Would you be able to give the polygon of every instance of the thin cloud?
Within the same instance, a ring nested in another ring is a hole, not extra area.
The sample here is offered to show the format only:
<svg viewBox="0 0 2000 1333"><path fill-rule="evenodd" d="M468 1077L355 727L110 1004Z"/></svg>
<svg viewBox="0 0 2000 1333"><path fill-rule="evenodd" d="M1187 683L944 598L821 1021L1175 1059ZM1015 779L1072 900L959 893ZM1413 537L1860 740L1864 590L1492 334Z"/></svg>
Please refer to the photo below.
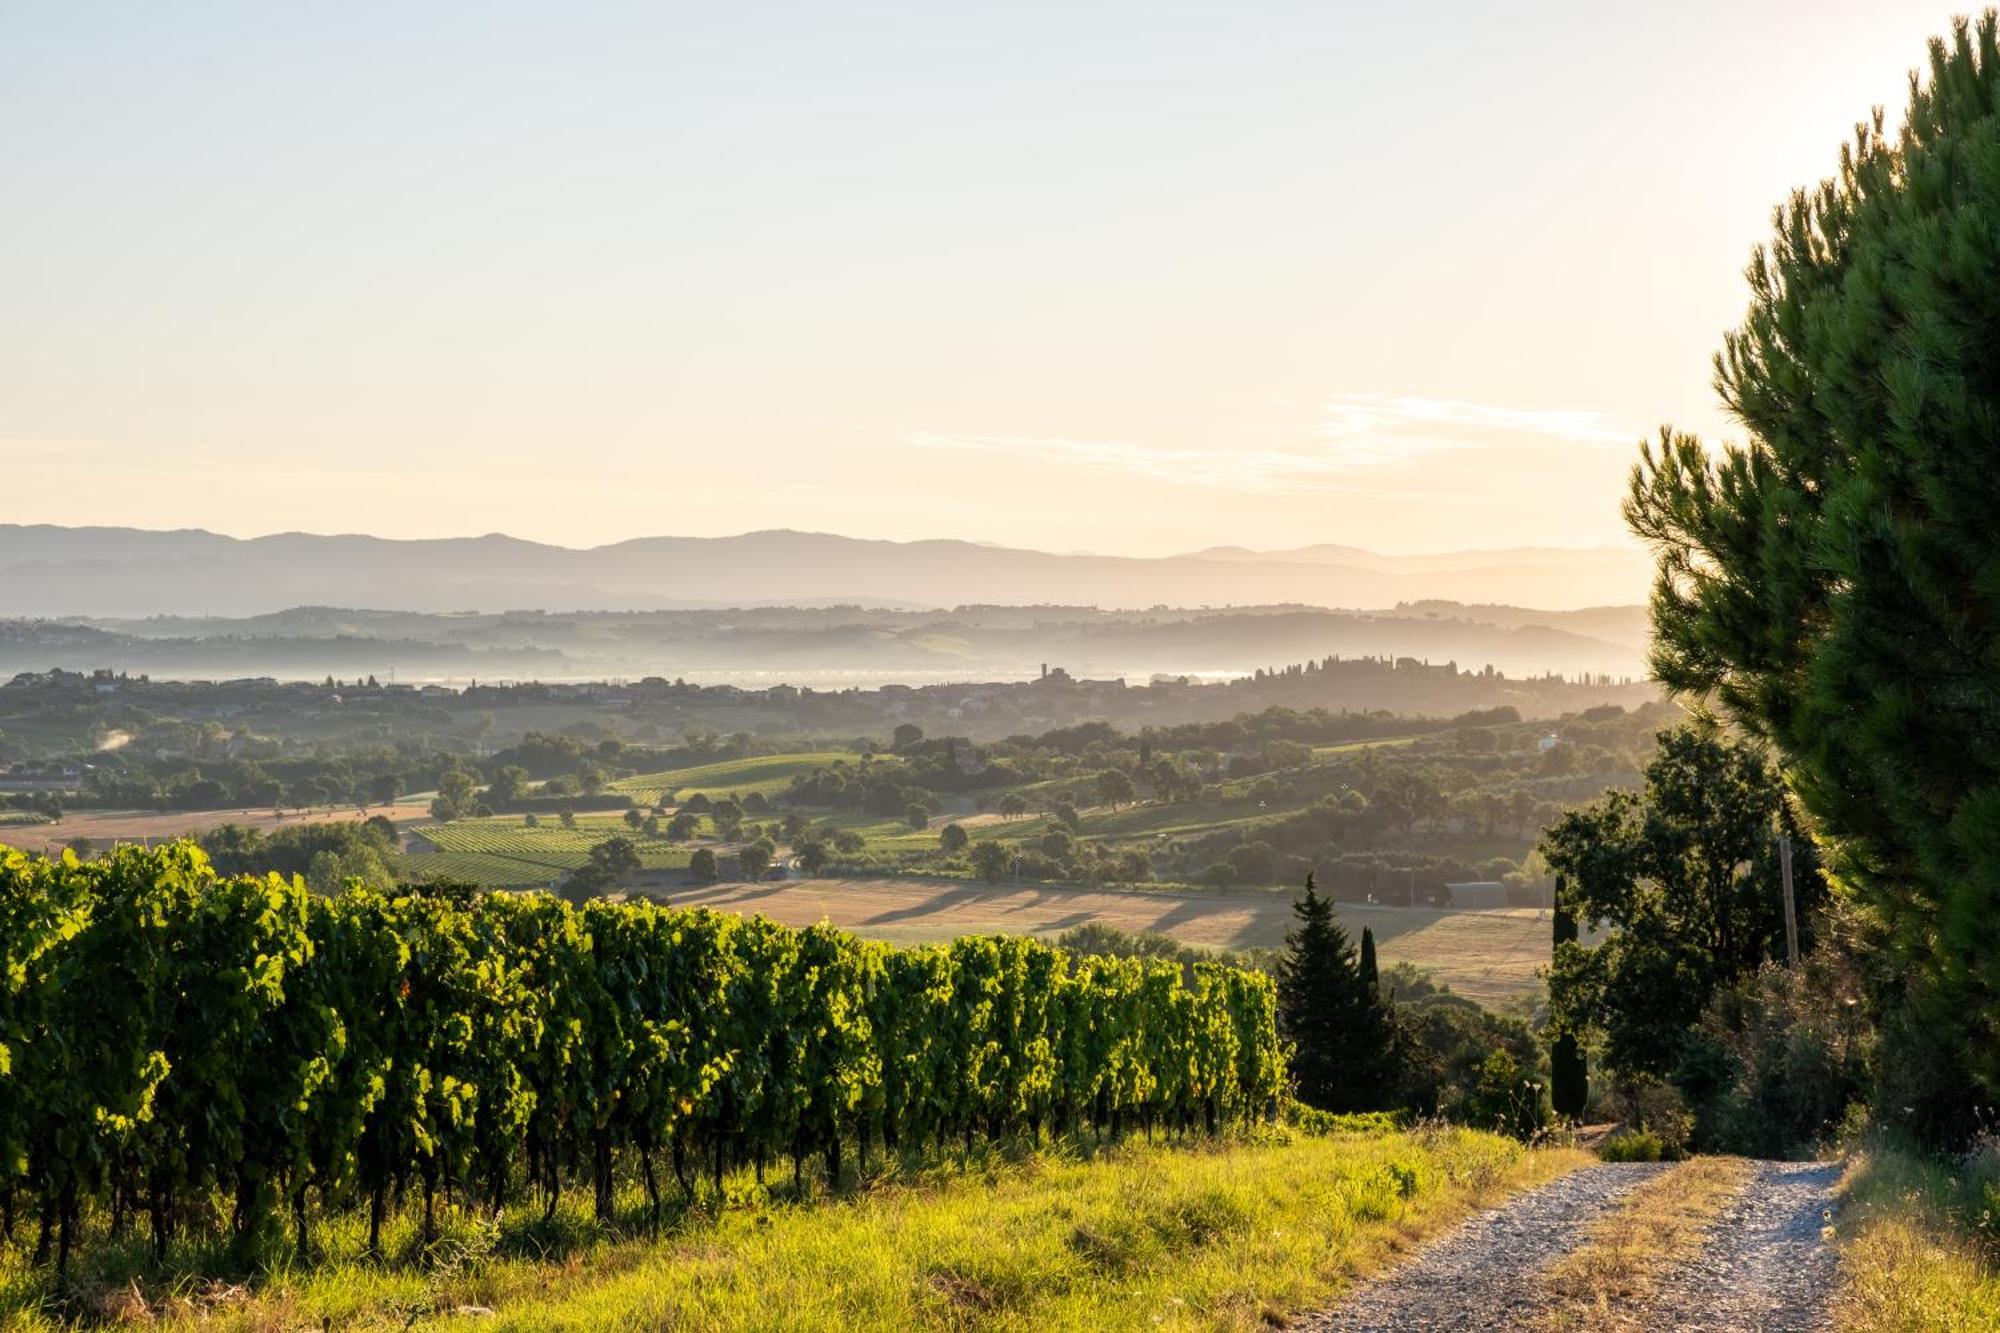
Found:
<svg viewBox="0 0 2000 1333"><path fill-rule="evenodd" d="M1254 492L1296 491L1300 489L1365 490L1367 474L1398 470L1420 457L1432 454L1574 447L1630 449L1640 435L1609 423L1601 413L1589 410L1523 410L1450 400L1347 394L1327 404L1318 442L1308 449L1241 448L1231 449L1162 447L1128 441L1049 436L1004 436L932 431L903 431L907 442L925 449L997 454L1025 461L1086 467L1176 484ZM1412 496L1436 493L1420 489L1394 492Z"/></svg>
<svg viewBox="0 0 2000 1333"><path fill-rule="evenodd" d="M1388 464L1442 451L1504 447L1508 443L1575 444L1601 448L1631 449L1640 434L1610 423L1601 412L1584 409L1521 409L1443 399L1350 393L1327 403L1321 434L1355 466Z"/></svg>

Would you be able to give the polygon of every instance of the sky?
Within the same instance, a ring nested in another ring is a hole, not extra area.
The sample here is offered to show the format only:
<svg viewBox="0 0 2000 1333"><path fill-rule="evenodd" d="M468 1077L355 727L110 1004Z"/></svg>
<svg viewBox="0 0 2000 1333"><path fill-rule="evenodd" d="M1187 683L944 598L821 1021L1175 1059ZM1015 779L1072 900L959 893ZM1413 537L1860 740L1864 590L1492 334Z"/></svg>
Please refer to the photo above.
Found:
<svg viewBox="0 0 2000 1333"><path fill-rule="evenodd" d="M1596 3L1010 4L234 4L0 0L0 521L440 536L501 532L580 547L650 534L718 535L775 527L1151 556L1227 543L1268 550L1328 541L1392 552L1624 542L1616 507L1639 439L1665 423L1728 439L1708 360L1747 302L1741 271L1779 199L1829 173L1853 124L1878 103L1900 112L1908 73L1957 9L1917 0L1600 0Z"/></svg>

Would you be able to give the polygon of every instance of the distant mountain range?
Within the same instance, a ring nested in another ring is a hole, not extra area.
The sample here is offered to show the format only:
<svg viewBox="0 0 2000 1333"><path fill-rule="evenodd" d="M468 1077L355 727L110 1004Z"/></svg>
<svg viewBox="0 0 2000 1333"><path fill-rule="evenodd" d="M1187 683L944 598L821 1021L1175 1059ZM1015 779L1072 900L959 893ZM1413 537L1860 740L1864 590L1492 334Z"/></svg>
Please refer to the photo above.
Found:
<svg viewBox="0 0 2000 1333"><path fill-rule="evenodd" d="M579 550L502 536L416 540L294 533L240 539L199 531L0 524L0 616L251 616L303 605L365 607L396 611L588 610L856 604L913 609L1053 603L1111 608L1268 606L1279 603L1338 608L1388 607L1434 600L1571 610L1636 604L1645 596L1649 562L1638 550L1533 548L1395 557L1333 544L1270 552L1220 546L1163 559L1061 554L945 539L899 542L779 529L720 538L652 537Z"/></svg>

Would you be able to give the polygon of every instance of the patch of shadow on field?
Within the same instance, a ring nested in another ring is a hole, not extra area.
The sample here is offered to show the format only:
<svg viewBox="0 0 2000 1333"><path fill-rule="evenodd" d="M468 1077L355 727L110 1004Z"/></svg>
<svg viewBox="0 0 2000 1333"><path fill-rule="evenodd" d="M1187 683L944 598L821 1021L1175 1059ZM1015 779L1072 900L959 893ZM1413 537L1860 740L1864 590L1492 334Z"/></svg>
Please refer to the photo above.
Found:
<svg viewBox="0 0 2000 1333"><path fill-rule="evenodd" d="M1176 902L1175 906L1160 915L1147 926L1147 930L1158 933L1169 933L1177 926L1201 920L1209 916L1215 909L1215 901L1206 899L1184 899Z"/></svg>
<svg viewBox="0 0 2000 1333"><path fill-rule="evenodd" d="M995 904L1001 915L1010 916L1054 909L1075 900L1078 891L1046 888L1012 889L1007 895L1021 900L1010 904L1002 903Z"/></svg>
<svg viewBox="0 0 2000 1333"><path fill-rule="evenodd" d="M754 887L731 885L669 885L655 886L665 895L672 906L685 908L704 907L721 911L738 910L743 904L784 894L789 885L783 882Z"/></svg>
<svg viewBox="0 0 2000 1333"><path fill-rule="evenodd" d="M732 892L730 896L734 902L755 901L780 896L786 893L789 886L786 882L776 882L760 887L739 889Z"/></svg>
<svg viewBox="0 0 2000 1333"><path fill-rule="evenodd" d="M977 890L949 889L941 891L920 903L906 907L882 912L865 919L861 924L870 926L910 920L928 916L979 900L984 896Z"/></svg>

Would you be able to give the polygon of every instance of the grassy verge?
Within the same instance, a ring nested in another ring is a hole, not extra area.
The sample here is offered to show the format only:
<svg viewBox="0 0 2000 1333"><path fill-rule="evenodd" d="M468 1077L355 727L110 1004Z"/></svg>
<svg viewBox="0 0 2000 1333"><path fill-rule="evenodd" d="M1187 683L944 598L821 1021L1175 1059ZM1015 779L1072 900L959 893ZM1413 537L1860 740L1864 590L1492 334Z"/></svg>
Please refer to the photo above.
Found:
<svg viewBox="0 0 2000 1333"><path fill-rule="evenodd" d="M1409 1133L1348 1133L1181 1147L1125 1147L1083 1160L1055 1150L959 1169L929 1169L836 1201L796 1205L755 1197L716 1216L694 1214L662 1240L604 1240L538 1259L489 1251L433 1266L342 1263L272 1276L252 1289L167 1281L157 1291L107 1284L82 1319L223 1330L312 1327L530 1330L851 1328L1039 1329L1056 1327L1254 1329L1330 1302L1354 1280L1472 1208L1592 1160L1576 1150L1528 1150L1505 1138L1442 1128ZM54 1320L23 1311L14 1328L53 1328Z"/></svg>
<svg viewBox="0 0 2000 1333"><path fill-rule="evenodd" d="M1838 1221L1845 1282L1839 1303L1839 1328L1871 1333L1953 1333L2000 1329L2000 1162L1993 1152L1958 1163L1936 1161L1882 1143L1857 1156L1842 1185L1843 1202Z"/></svg>
<svg viewBox="0 0 2000 1333"><path fill-rule="evenodd" d="M1672 1267L1697 1253L1715 1216L1745 1185L1751 1168L1741 1158L1711 1157L1685 1161L1635 1189L1587 1233L1584 1243L1553 1266L1544 1279L1556 1303L1542 1327L1551 1331L1639 1328L1644 1321L1637 1311Z"/></svg>

